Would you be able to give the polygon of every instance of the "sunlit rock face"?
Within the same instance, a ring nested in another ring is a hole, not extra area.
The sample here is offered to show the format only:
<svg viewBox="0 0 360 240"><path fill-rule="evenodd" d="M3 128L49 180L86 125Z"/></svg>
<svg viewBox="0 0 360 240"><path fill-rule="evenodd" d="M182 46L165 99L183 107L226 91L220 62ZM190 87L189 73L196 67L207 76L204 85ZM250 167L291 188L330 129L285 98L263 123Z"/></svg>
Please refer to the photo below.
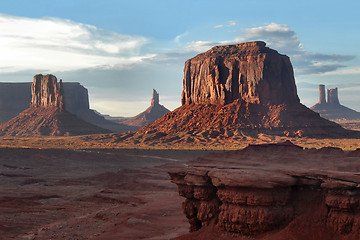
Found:
<svg viewBox="0 0 360 240"><path fill-rule="evenodd" d="M62 83L61 79L59 83L57 82L57 78L53 75L50 74L46 75L39 74L34 76L34 80L31 86L31 91L32 97L30 105L32 107L47 107L54 106L64 110L64 96Z"/></svg>
<svg viewBox="0 0 360 240"><path fill-rule="evenodd" d="M182 100L182 104L225 104L232 103L235 99L240 99L244 102L262 104L279 104L284 103L299 102L291 63L289 57L283 55L272 49L268 48L264 42L257 41L224 46L217 46L206 52L196 56L185 63L183 85Z"/></svg>

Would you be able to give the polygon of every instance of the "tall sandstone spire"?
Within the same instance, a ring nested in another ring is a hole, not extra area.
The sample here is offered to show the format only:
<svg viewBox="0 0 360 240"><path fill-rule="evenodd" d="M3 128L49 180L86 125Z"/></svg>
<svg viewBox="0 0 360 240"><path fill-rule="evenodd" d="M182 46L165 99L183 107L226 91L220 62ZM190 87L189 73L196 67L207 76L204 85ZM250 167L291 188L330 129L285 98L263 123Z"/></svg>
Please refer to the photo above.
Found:
<svg viewBox="0 0 360 240"><path fill-rule="evenodd" d="M326 104L325 89L325 85L320 84L319 87L319 104Z"/></svg>
<svg viewBox="0 0 360 240"><path fill-rule="evenodd" d="M327 102L325 102L325 86L323 85L319 85L319 91L320 99L318 103L311 107L311 111L312 110L320 114L320 116L333 121L342 120L340 121L347 120L359 120L360 118L360 112L358 112L354 110L340 104L338 94L338 88L328 89L327 90Z"/></svg>
<svg viewBox="0 0 360 240"><path fill-rule="evenodd" d="M151 106L159 105L159 96L158 92L154 89L153 90L153 96L151 102Z"/></svg>
<svg viewBox="0 0 360 240"><path fill-rule="evenodd" d="M327 103L332 104L334 104L339 105L340 103L338 97L338 88L333 88L335 89L328 89L327 91L328 95L328 99Z"/></svg>

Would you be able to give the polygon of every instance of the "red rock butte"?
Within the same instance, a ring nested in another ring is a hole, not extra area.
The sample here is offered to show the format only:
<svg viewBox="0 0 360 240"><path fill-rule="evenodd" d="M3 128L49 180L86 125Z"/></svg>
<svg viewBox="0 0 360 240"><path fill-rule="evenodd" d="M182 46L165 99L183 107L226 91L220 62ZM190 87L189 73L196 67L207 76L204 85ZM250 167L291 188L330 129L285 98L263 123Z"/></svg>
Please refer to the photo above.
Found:
<svg viewBox="0 0 360 240"><path fill-rule="evenodd" d="M39 74L34 76L34 80L31 87L32 99L29 108L24 110L17 116L7 122L0 125L0 136L19 136L23 137L44 136L84 135L102 133L109 133L110 131L98 127L79 119L74 115L65 110L64 105L64 98L62 84L62 80L58 83L56 77L50 74L44 76Z"/></svg>
<svg viewBox="0 0 360 240"><path fill-rule="evenodd" d="M265 42L258 41L224 46L217 46L206 52L196 56L185 63L184 74L182 98L182 104L189 104L193 103L202 104L226 104L231 103L237 99L250 103L263 104L277 104L299 102L295 82L292 66L289 57L280 54L276 51L267 47Z"/></svg>
<svg viewBox="0 0 360 240"><path fill-rule="evenodd" d="M140 130L139 134L153 131L160 132L164 135L173 134L180 132L200 132L211 135L212 131L217 130L221 135L232 136L243 133L247 134L262 133L278 135L322 137L337 137L358 136L358 132L352 132L344 129L338 125L322 118L316 113L301 104L297 92L292 65L288 56L280 54L275 50L268 48L264 42L257 41L223 46L217 46L186 61L184 71L183 88L181 100L182 106Z"/></svg>

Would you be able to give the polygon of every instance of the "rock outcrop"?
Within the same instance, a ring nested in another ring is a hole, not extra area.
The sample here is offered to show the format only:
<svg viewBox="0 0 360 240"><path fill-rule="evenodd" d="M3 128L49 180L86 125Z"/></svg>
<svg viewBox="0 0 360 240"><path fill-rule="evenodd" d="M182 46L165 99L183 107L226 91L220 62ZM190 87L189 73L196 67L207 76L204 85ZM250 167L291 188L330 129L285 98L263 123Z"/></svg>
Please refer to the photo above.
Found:
<svg viewBox="0 0 360 240"><path fill-rule="evenodd" d="M56 77L52 75L36 75L31 86L31 90L32 96L29 108L21 112L19 115L5 123L0 125L0 136L22 136L26 137L35 136L51 136L82 135L102 133L109 133L109 131L88 123L79 119L74 115L65 110L64 96L62 84L62 80L58 84Z"/></svg>
<svg viewBox="0 0 360 240"><path fill-rule="evenodd" d="M293 102L299 102L291 63L289 57L280 54L276 51L265 46L265 42L258 41L225 46L217 46L206 52L196 56L185 63L184 74L182 98L182 104L229 104L240 98L243 102L259 104L277 104Z"/></svg>
<svg viewBox="0 0 360 240"><path fill-rule="evenodd" d="M328 89L327 92L328 96L328 100L327 103L329 104L333 104L337 105L340 104L338 97L338 88L333 88L335 89Z"/></svg>
<svg viewBox="0 0 360 240"><path fill-rule="evenodd" d="M183 210L190 224L190 231L196 231L202 228L214 228L220 234L229 233L239 237L251 236L255 239L297 239L320 240L335 239L339 240L356 239L360 236L360 170L360 150L345 152L338 148L304 149L289 142L280 144L256 145L250 146L242 150L223 153L213 153L189 163L188 167L170 170L169 174L172 182L177 184L179 194L186 198L183 204ZM189 236L179 239L196 239ZM201 240L201 231L197 236ZM226 239L218 237L208 239Z"/></svg>
<svg viewBox="0 0 360 240"><path fill-rule="evenodd" d="M133 117L120 120L117 121L118 123L126 125L140 128L149 124L162 117L167 113L171 111L169 110L159 103L159 95L155 89L153 89L153 96L151 101L151 105L143 112Z"/></svg>
<svg viewBox="0 0 360 240"><path fill-rule="evenodd" d="M102 115L98 114L93 110L89 108L89 103L88 90L78 82L64 82L62 83L64 98L64 106L67 111L75 115L79 118L94 125L117 132L137 131L140 127L136 127L119 124L106 120ZM0 123L4 123L17 116L21 112L28 108L29 105L32 100L31 87L32 83L0 83ZM35 95L35 99L39 99L39 96ZM55 97L53 94L49 98Z"/></svg>
<svg viewBox="0 0 360 240"><path fill-rule="evenodd" d="M330 89L327 90L327 101L323 101L325 100L325 86L323 85L319 85L319 90L320 98L318 103L311 107L311 110L317 112L324 118L335 121L344 120L360 120L360 113L341 104L340 104L338 96L338 88Z"/></svg>
<svg viewBox="0 0 360 240"><path fill-rule="evenodd" d="M320 84L319 87L319 104L326 104L325 88L325 85Z"/></svg>
<svg viewBox="0 0 360 240"><path fill-rule="evenodd" d="M44 76L42 74L34 75L34 80L32 84L31 89L32 98L30 104L31 107L49 107L53 106L60 109L64 109L64 95L62 83L62 79L58 84L57 79L54 75L49 74Z"/></svg>
<svg viewBox="0 0 360 240"><path fill-rule="evenodd" d="M300 103L297 93L291 62L287 56L280 54L276 51L266 47L264 42L252 42L232 45L214 47L210 50L196 56L185 63L182 98L182 106L149 125L139 130L139 133L158 131L166 135L190 131L194 133L217 130L221 135L232 136L236 133L255 134L261 133L292 136L331 137L344 137L352 135L360 136L359 134L344 129L334 123L324 119Z"/></svg>

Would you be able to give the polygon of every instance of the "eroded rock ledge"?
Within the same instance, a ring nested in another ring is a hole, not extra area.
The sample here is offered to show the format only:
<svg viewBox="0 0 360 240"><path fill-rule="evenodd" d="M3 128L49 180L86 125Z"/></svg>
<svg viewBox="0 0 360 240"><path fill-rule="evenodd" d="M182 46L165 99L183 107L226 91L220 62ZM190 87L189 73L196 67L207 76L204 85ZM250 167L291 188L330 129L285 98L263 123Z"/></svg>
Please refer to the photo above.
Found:
<svg viewBox="0 0 360 240"><path fill-rule="evenodd" d="M326 236L337 236L331 239L357 239L360 235L360 149L352 152L344 152L338 148L304 149L289 142L280 144L258 145L250 146L242 150L216 154L211 154L190 163L188 167L181 169L175 169L169 172L172 182L177 184L179 194L186 198L182 206L190 225L190 232L215 223L217 231L231 233L237 235L250 235L258 239L267 239L260 236L276 237L278 232L288 232L297 236L302 234L309 239L330 239Z"/></svg>

